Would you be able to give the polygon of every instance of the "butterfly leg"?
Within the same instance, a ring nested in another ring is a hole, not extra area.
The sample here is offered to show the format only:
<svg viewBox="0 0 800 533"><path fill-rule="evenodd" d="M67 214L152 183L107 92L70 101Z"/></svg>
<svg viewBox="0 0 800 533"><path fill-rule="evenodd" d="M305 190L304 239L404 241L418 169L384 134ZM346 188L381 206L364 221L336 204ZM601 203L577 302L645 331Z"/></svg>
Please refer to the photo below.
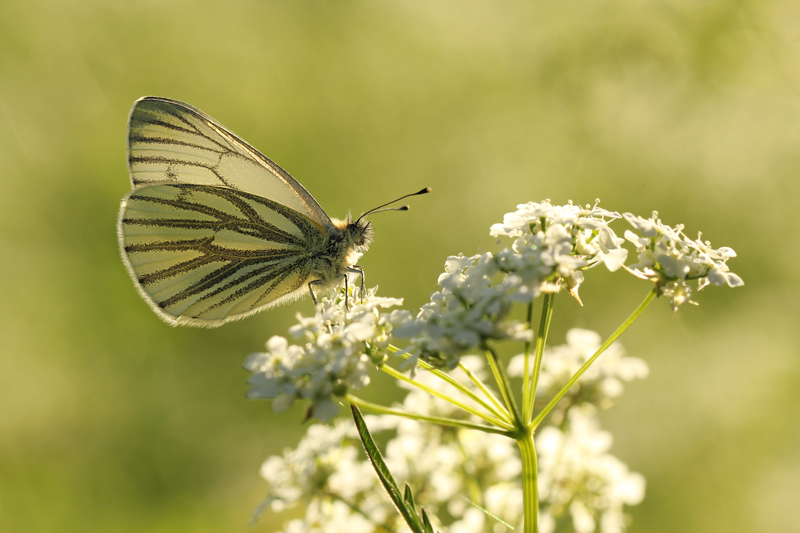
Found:
<svg viewBox="0 0 800 533"><path fill-rule="evenodd" d="M319 284L323 283L323 281L318 279L317 280L313 280L308 283L308 288L314 302L315 308L319 302L318 301L312 288L313 283L314 284Z"/></svg>
<svg viewBox="0 0 800 533"><path fill-rule="evenodd" d="M315 306L315 311L318 312L320 311L317 309L318 301L316 297L312 288L312 284L321 284L324 282L321 280L313 280L308 283L308 288L314 302ZM332 325L328 322L327 327L329 333L333 333Z"/></svg>
<svg viewBox="0 0 800 533"><path fill-rule="evenodd" d="M360 298L362 305L364 301L365 283L365 277L363 269L360 265L353 265L352 267L348 267L348 271L352 273L359 274L361 278L360 289Z"/></svg>

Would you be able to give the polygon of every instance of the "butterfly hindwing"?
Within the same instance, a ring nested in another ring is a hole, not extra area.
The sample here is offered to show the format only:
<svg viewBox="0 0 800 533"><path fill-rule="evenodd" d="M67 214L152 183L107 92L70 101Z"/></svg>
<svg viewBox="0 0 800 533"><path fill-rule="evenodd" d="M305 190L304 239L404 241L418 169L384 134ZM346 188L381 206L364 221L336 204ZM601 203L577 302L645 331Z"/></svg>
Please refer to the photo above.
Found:
<svg viewBox="0 0 800 533"><path fill-rule="evenodd" d="M156 312L170 323L216 326L228 321L247 316L305 291L312 263L312 255L324 244L325 234L317 224L304 214L276 201L226 187L182 183L162 184L139 186L123 202L119 222L120 242L127 265L140 290Z"/></svg>

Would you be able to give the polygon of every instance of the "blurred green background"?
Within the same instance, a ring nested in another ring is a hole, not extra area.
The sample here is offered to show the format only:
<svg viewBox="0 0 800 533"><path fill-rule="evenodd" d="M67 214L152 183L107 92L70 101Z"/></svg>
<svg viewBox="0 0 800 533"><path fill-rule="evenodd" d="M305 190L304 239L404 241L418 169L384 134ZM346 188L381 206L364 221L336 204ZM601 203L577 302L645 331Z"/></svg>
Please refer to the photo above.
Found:
<svg viewBox="0 0 800 533"><path fill-rule="evenodd" d="M159 321L137 294L118 256L115 225L119 200L130 190L125 159L126 118L134 99L153 94L187 101L225 124L296 176L333 217L364 210L427 185L435 194L414 199L411 213L375 216L376 242L361 263L383 295L402 296L412 311L427 300L447 255L494 248L487 228L528 200L592 202L599 197L607 209L660 217L740 253L730 264L748 285L735 291L712 286L676 316L659 300L621 340L628 352L649 362L651 378L632 385L603 421L616 437L613 452L648 479L646 500L632 511L636 533L800 531L800 360L798 352L798 170L800 166L800 4L792 0L603 0L562 2L443 0L162 2L4 0L0 5L0 532L272 532L281 522L267 516L253 529L245 524L266 490L257 473L262 460L297 441L303 410L273 416L268 403L245 401L244 358L293 323L295 312L311 313L308 299L213 331L171 328ZM597 270L582 288L584 308L563 297L557 303L552 341L559 343L573 324L610 334L650 288L622 273L611 275ZM372 391L372 400L391 402L390 392Z"/></svg>

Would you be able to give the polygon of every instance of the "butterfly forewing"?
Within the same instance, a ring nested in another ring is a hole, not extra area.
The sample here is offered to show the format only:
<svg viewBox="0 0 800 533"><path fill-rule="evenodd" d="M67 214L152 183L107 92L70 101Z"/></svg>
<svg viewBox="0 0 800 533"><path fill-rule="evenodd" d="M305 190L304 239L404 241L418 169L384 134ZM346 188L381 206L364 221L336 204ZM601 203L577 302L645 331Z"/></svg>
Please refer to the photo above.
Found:
<svg viewBox="0 0 800 533"><path fill-rule="evenodd" d="M143 185L168 182L225 187L270 199L305 215L326 230L333 226L331 221L313 197L285 171L235 134L201 111L185 103L162 98L148 97L135 102L129 120L129 169L134 190Z"/></svg>
<svg viewBox="0 0 800 533"><path fill-rule="evenodd" d="M131 193L123 204L120 222L121 242L128 266L142 293L160 315L171 323L215 326L256 312L305 290L310 273L311 255L324 244L324 235L319 226L303 214L271 200L227 188L186 184L161 184L141 187Z"/></svg>

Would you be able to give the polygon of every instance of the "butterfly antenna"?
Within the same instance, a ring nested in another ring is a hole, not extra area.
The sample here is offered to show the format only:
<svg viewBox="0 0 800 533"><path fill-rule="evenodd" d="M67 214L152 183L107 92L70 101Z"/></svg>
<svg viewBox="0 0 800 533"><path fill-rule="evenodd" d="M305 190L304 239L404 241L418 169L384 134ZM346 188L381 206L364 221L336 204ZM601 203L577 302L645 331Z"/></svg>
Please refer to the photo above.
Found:
<svg viewBox="0 0 800 533"><path fill-rule="evenodd" d="M394 210L401 211L405 211L409 209L408 205L396 208L391 208L383 209L388 206L406 198L410 197L429 193L432 190L428 187L427 187L417 192L405 195L394 200L376 207L366 212L360 216L356 222L356 224L363 218L368 215L383 211L389 211Z"/></svg>

